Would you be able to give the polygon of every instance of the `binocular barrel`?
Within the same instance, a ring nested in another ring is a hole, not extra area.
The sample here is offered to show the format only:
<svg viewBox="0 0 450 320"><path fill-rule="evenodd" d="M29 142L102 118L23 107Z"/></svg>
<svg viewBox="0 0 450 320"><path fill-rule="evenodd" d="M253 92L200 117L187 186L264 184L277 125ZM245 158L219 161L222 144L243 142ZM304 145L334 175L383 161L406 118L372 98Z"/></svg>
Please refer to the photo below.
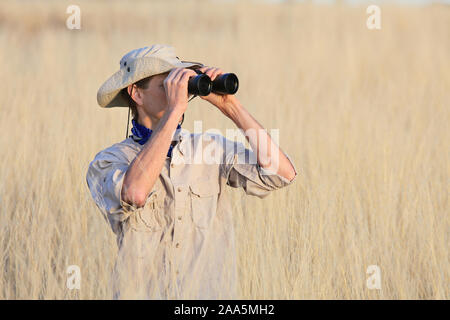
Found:
<svg viewBox="0 0 450 320"><path fill-rule="evenodd" d="M208 96L211 92L221 94L234 94L238 91L239 83L237 76L233 73L229 73L223 74L217 77L212 82L209 76L197 70L194 70L198 75L189 79L188 84L188 93L200 96Z"/></svg>
<svg viewBox="0 0 450 320"><path fill-rule="evenodd" d="M192 77L188 80L188 93L195 95L201 96L205 96L209 95L212 90L212 82L210 78L210 77L205 74L199 74L198 76Z"/></svg>

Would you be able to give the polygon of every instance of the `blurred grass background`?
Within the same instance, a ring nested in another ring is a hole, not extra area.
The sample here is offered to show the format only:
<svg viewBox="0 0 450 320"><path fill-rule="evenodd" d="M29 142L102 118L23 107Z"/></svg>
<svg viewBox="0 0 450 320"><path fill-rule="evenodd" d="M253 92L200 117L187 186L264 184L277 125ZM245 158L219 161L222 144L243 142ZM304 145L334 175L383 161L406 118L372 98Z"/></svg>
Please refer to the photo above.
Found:
<svg viewBox="0 0 450 320"><path fill-rule="evenodd" d="M294 184L263 199L245 197L241 190L232 191L237 238L241 299L449 299L449 260L450 104L450 7L442 5L419 7L382 5L382 30L367 30L365 7L329 6L290 3L272 4L244 1L225 3L214 1L76 1L81 9L81 30L67 30L66 25L68 1L3 1L0 5L0 125L2 132L0 141L0 299L109 299L112 294L108 281L117 252L115 237L90 198L85 180L86 168L96 153L125 137L127 114L125 109L103 110L96 103L96 90L119 66L119 59L129 50L157 43L173 45L181 58L205 63L238 74L240 81L239 99L266 129L280 129L280 146L294 161L300 175ZM203 128L234 129L233 123L204 101L197 98L190 102L183 127L192 131L194 120L203 120ZM66 267L74 264L80 266L82 275L81 290L66 289ZM374 264L381 268L382 290L368 290L366 268Z"/></svg>

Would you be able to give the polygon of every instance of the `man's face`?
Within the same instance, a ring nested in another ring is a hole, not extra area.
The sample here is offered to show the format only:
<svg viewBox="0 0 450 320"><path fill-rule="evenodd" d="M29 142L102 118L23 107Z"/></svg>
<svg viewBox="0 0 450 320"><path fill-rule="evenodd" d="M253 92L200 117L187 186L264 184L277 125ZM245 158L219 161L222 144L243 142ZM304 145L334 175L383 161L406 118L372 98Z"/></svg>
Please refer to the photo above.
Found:
<svg viewBox="0 0 450 320"><path fill-rule="evenodd" d="M151 118L157 120L161 119L164 113L167 109L167 99L163 82L170 72L166 72L161 74L155 75L149 81L146 89L139 89L143 95L142 106L146 114ZM189 95L189 97L193 95Z"/></svg>
<svg viewBox="0 0 450 320"><path fill-rule="evenodd" d="M142 106L146 114L151 118L155 118L159 120L163 115L167 107L167 100L163 83L169 72L164 73L156 75L151 78L148 84L146 89L139 89L142 94Z"/></svg>

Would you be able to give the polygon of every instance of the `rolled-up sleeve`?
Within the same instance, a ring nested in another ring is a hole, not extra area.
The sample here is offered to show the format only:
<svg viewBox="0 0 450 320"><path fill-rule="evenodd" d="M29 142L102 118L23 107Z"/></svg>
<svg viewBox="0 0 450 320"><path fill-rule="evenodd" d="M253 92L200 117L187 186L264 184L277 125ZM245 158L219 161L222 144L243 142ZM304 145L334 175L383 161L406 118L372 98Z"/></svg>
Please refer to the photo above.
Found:
<svg viewBox="0 0 450 320"><path fill-rule="evenodd" d="M224 167L223 169L227 178L227 184L235 188L242 187L247 194L257 196L264 199L271 191L282 188L290 184L296 179L298 172L290 156L285 153L285 155L291 163L295 171L294 179L290 180L274 172L262 167L257 163L255 153L251 150L247 148L240 142L232 142L232 145L228 139L225 144L225 154L226 152Z"/></svg>
<svg viewBox="0 0 450 320"><path fill-rule="evenodd" d="M128 168L129 164L120 160L116 155L108 152L98 153L90 164L86 176L86 180L92 196L97 206L101 211L114 230L117 224L127 219L130 214L138 208L129 204L122 200L121 191L125 174Z"/></svg>

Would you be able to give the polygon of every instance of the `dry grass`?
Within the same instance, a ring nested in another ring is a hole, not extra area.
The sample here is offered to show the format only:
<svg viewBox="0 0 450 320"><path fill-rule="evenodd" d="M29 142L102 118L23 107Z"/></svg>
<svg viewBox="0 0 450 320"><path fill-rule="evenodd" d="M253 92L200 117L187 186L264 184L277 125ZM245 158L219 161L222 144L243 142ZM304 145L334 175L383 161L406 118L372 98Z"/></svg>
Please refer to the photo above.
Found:
<svg viewBox="0 0 450 320"><path fill-rule="evenodd" d="M382 31L369 31L365 26L365 8L298 5L259 5L255 3L223 4L208 1L135 3L78 1L82 11L82 30L70 31L65 28L66 3L58 1L42 3L1 1L0 10L0 56L1 66L0 125L2 129L0 140L0 299L91 299L112 297L108 281L117 250L114 236L92 201L85 182L86 169L96 152L125 138L126 110L102 110L96 104L96 92L100 84L117 69L120 57L130 49L156 43L173 44L181 57L204 62L237 73L242 83L238 97L266 128L280 128L280 145L294 160L300 174L293 186L273 193L264 200L244 196L240 190L233 191L238 249L241 298L422 299L449 298L449 278L450 76L450 7L440 6L420 8L382 7ZM234 128L232 123L203 101L193 100L183 126L192 131L194 119L204 119L204 128ZM72 264L80 265L82 273L82 290L69 291L66 287L66 267ZM382 290L366 289L366 267L373 264L379 265L382 273Z"/></svg>

